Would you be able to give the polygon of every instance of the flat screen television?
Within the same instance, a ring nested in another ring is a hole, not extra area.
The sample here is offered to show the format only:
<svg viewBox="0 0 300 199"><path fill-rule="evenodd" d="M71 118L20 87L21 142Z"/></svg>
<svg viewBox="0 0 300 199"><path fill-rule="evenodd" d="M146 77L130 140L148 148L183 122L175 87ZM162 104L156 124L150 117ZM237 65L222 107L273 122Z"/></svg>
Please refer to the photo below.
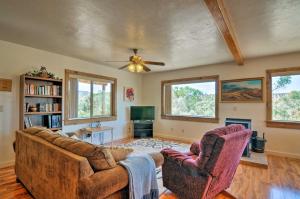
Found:
<svg viewBox="0 0 300 199"><path fill-rule="evenodd" d="M154 106L131 106L130 116L131 120L154 120L155 108Z"/></svg>

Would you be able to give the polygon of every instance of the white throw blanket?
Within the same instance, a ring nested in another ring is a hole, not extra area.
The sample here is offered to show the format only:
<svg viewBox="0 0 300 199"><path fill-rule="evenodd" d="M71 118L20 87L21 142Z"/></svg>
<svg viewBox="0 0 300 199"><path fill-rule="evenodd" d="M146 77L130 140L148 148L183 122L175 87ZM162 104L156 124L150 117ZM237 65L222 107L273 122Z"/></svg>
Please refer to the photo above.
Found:
<svg viewBox="0 0 300 199"><path fill-rule="evenodd" d="M126 160L120 161L120 164L126 168L128 172L129 176L129 199L158 199L159 197L159 193L157 181L156 177L155 164L153 159L147 154L136 154L128 156Z"/></svg>

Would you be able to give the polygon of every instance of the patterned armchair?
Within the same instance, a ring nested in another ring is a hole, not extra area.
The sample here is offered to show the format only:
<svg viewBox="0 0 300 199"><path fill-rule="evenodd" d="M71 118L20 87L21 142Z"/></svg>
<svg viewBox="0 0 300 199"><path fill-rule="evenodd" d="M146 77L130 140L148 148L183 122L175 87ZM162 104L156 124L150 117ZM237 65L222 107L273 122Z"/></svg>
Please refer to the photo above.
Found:
<svg viewBox="0 0 300 199"><path fill-rule="evenodd" d="M250 138L252 132L241 125L228 125L230 126L215 129L206 133L200 142L196 142L191 145L190 152L186 153L181 153L172 149L164 149L160 152L163 154L165 160L162 167L163 181L164 186L177 195L181 199L211 199L221 192L229 187L232 181L244 149Z"/></svg>

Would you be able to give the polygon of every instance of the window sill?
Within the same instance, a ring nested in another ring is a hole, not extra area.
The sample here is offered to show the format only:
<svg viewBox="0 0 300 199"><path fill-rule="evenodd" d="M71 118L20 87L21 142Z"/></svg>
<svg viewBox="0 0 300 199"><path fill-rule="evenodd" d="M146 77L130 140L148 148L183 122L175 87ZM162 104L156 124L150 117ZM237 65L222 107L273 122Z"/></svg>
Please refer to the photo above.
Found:
<svg viewBox="0 0 300 199"><path fill-rule="evenodd" d="M266 121L266 126L268 127L281 128L296 129L300 129L300 122L293 122L277 121Z"/></svg>
<svg viewBox="0 0 300 199"><path fill-rule="evenodd" d="M162 120L163 119L172 120L187 121L198 122L213 123L217 123L219 122L219 118L211 118L199 117L185 116L181 116L165 115L161 115Z"/></svg>
<svg viewBox="0 0 300 199"><path fill-rule="evenodd" d="M69 125L80 124L89 123L96 122L101 121L99 122L108 121L115 121L117 118L117 116L110 116L108 117L100 117L96 118L80 119L69 119L64 121L64 125Z"/></svg>

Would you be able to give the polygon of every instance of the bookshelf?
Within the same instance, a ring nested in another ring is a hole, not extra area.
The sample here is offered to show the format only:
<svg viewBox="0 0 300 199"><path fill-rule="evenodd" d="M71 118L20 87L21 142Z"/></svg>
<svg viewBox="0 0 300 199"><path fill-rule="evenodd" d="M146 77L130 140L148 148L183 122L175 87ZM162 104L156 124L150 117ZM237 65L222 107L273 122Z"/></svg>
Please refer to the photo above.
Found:
<svg viewBox="0 0 300 199"><path fill-rule="evenodd" d="M62 129L62 119L63 97L62 98L63 87L62 80L52 79L46 78L21 75L20 78L20 130L27 128L31 126L41 126L46 127L54 131Z"/></svg>

